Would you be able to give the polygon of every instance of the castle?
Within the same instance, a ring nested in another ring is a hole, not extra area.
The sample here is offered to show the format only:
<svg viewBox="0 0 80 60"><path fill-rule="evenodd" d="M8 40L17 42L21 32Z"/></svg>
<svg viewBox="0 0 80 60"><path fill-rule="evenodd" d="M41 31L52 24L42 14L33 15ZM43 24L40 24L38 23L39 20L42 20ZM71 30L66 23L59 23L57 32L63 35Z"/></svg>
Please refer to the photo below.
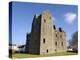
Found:
<svg viewBox="0 0 80 60"><path fill-rule="evenodd" d="M33 54L49 54L57 52L63 52L67 51L66 36L66 34L62 28L59 28L57 31L56 27L52 22L52 18L50 12L47 10L44 11L38 16L35 15L33 19L31 31L30 33L27 33L26 38L26 52Z"/></svg>

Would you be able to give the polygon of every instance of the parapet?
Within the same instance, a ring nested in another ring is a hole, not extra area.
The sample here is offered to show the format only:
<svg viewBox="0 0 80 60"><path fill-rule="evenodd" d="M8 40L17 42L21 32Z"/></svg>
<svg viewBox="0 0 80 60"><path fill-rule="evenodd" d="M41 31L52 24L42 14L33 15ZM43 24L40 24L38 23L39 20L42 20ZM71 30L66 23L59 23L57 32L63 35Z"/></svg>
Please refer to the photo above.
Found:
<svg viewBox="0 0 80 60"><path fill-rule="evenodd" d="M62 28L60 27L59 26L59 31L62 32Z"/></svg>
<svg viewBox="0 0 80 60"><path fill-rule="evenodd" d="M66 33L64 31L60 26L59 28L59 32L61 32Z"/></svg>

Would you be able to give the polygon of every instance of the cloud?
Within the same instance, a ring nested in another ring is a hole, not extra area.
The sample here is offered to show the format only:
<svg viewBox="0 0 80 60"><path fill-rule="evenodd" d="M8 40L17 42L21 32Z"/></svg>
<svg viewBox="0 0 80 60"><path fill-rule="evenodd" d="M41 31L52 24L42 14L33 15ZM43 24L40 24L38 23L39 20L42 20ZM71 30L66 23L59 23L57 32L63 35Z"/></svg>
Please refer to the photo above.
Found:
<svg viewBox="0 0 80 60"><path fill-rule="evenodd" d="M70 24L75 20L76 16L76 14L74 13L66 13L64 16L65 21Z"/></svg>

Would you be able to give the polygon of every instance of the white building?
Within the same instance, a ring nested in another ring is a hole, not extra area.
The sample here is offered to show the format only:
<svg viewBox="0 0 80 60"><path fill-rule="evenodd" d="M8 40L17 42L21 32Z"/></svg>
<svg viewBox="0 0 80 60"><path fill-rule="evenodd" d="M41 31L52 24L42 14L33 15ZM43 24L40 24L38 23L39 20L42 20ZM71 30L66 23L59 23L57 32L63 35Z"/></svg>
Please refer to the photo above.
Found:
<svg viewBox="0 0 80 60"><path fill-rule="evenodd" d="M10 44L9 47L10 51L11 50L19 51L19 49L17 45L15 44Z"/></svg>

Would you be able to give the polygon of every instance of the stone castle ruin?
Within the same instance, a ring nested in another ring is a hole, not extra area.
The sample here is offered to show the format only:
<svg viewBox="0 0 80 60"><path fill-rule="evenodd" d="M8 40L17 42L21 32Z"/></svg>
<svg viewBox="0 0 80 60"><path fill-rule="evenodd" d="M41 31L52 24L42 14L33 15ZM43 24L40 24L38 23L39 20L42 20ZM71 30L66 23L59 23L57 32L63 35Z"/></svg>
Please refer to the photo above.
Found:
<svg viewBox="0 0 80 60"><path fill-rule="evenodd" d="M60 28L57 30L55 25L53 24L54 22L53 23L52 18L50 12L47 10L44 11L38 16L35 15L33 19L31 31L30 33L27 33L26 38L26 52L33 54L49 54L59 52L63 52L67 51L66 36L66 34L62 28Z"/></svg>

